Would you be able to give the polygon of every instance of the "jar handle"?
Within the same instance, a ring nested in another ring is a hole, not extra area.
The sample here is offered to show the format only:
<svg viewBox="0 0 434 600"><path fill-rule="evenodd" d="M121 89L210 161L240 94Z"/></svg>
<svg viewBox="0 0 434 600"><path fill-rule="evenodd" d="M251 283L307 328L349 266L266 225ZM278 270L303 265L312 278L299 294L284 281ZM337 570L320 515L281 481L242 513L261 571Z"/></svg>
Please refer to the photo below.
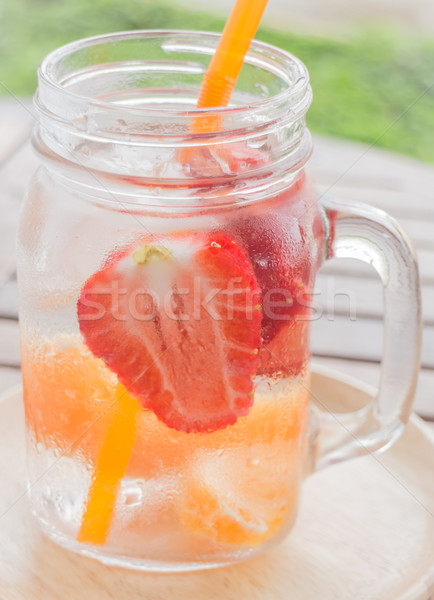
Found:
<svg viewBox="0 0 434 600"><path fill-rule="evenodd" d="M325 224L327 228L325 258L355 258L373 266L382 280L385 307L382 363L379 389L375 400L363 409L351 414L343 414L320 411L320 430L316 470L331 464L386 448L398 438L410 416L420 363L422 323L419 275L416 254L411 242L398 223L382 210L359 203L338 201L324 197L320 202L325 212Z"/></svg>

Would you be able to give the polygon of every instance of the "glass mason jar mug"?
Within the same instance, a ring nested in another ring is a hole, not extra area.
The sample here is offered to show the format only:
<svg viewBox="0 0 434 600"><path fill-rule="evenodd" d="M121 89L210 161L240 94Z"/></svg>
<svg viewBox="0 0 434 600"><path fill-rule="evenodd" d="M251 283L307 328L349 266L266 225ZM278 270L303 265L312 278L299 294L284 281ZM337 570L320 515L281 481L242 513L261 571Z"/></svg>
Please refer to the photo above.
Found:
<svg viewBox="0 0 434 600"><path fill-rule="evenodd" d="M383 212L366 206L318 200L304 168L312 148L304 118L312 97L305 65L288 53L254 41L229 108L194 110L200 82L219 38L213 34L165 31L114 34L76 42L51 53L41 65L35 102L40 117L33 138L43 164L32 180L22 212L18 245L22 355L31 506L46 534L63 545L106 562L156 570L192 569L220 565L246 558L283 539L294 521L302 478L314 468L383 448L397 438L409 416L418 366L420 342L420 310L418 272L413 250L397 224ZM310 301L319 264L329 257L356 257L374 265L384 285L386 314L383 371L378 398L372 406L346 417L345 429L330 418L324 430L310 419L309 380L309 329ZM316 434L327 429L327 444Z"/></svg>

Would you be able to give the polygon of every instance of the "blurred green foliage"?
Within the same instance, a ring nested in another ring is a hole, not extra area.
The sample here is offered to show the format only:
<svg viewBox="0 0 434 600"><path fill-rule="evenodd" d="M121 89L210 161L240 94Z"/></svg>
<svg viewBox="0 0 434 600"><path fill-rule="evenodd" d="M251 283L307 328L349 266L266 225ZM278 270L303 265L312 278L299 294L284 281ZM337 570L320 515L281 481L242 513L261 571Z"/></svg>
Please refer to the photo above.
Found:
<svg viewBox="0 0 434 600"><path fill-rule="evenodd" d="M365 31L347 42L273 31L261 28L257 37L292 52L303 60L310 71L314 93L314 102L309 114L309 126L314 131L370 143L434 162L434 92L432 67L434 63L434 40L403 37L383 30ZM59 45L79 38L107 32L132 29L173 28L212 30L221 31L225 22L220 18L172 7L163 1L131 0L4 0L0 22L0 92L4 94L26 95L33 93L36 86L36 67L44 55Z"/></svg>

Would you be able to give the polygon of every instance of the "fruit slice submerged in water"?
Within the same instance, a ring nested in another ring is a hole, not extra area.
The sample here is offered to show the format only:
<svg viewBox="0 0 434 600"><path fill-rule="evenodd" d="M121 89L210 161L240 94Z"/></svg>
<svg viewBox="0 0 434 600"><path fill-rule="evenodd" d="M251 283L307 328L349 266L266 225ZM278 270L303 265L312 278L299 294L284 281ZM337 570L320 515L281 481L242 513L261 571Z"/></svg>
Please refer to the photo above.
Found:
<svg viewBox="0 0 434 600"><path fill-rule="evenodd" d="M304 317L301 315L288 323L276 333L272 339L263 347L259 357L260 361L258 371L259 374L268 375L274 375L278 374L287 377L294 377L300 374L303 369L306 368L310 356L309 347L309 325L308 316Z"/></svg>
<svg viewBox="0 0 434 600"><path fill-rule="evenodd" d="M319 259L319 250L322 237L322 225L316 202L314 190L306 175L301 175L289 189L261 206L261 210L255 210L254 206L241 217L230 224L230 232L241 246L246 249L262 293L263 317L259 374L270 376L281 373L285 375L297 375L309 361L309 325L314 277Z"/></svg>
<svg viewBox="0 0 434 600"><path fill-rule="evenodd" d="M245 254L227 234L181 234L165 239L157 244L144 244L126 256L122 254L91 277L85 284L78 302L78 316L81 330L87 345L94 355L102 359L144 407L152 409L159 418L170 427L187 432L213 431L235 423L238 417L248 413L253 401L253 379L257 372L262 314L258 306L259 290L252 268Z"/></svg>
<svg viewBox="0 0 434 600"><path fill-rule="evenodd" d="M241 419L227 431L217 432L208 437L215 437L226 433L225 441L220 445L220 450L209 453L204 449L191 460L184 486L178 505L178 517L182 527L199 539L213 540L219 543L241 546L256 546L271 538L295 517L302 467L305 461L306 441L305 433L309 422L309 395L307 381L302 378L299 383L282 384L269 388L268 383L263 382L258 386L255 404L248 417ZM237 439L230 440L233 433Z"/></svg>
<svg viewBox="0 0 434 600"><path fill-rule="evenodd" d="M256 546L273 537L284 524L294 518L298 495L300 458L295 445L292 450L293 457L288 455L289 449L287 444L271 447L257 446L234 453L228 452L223 456L205 458L196 469L186 488L183 499L179 507L179 521L186 530L201 536L210 538L220 543L241 546Z"/></svg>
<svg viewBox="0 0 434 600"><path fill-rule="evenodd" d="M110 406L114 401L117 382L116 376L79 341L78 336L56 336L51 340L40 340L36 343L29 341L23 345L23 376L27 426L31 428L38 441L57 448L60 452L79 451L91 456L97 451L105 424L105 418Z"/></svg>

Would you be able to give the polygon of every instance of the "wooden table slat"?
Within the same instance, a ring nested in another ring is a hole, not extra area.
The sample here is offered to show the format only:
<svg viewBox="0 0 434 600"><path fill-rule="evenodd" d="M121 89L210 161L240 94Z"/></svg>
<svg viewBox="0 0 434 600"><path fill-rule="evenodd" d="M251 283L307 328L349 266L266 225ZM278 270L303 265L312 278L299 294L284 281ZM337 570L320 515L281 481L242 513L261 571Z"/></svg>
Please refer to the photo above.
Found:
<svg viewBox="0 0 434 600"><path fill-rule="evenodd" d="M14 273L10 280L6 281L0 288L0 318L14 319L18 319L18 285Z"/></svg>
<svg viewBox="0 0 434 600"><path fill-rule="evenodd" d="M19 149L28 138L32 127L34 123L34 114L31 103L28 99L22 100L2 100L0 106L0 167Z"/></svg>
<svg viewBox="0 0 434 600"><path fill-rule="evenodd" d="M27 185L38 164L38 161L28 142L0 169L0 197L2 216L0 223L0 285L9 280L16 269L15 241L20 209Z"/></svg>
<svg viewBox="0 0 434 600"><path fill-rule="evenodd" d="M378 388L381 365L380 367L380 363L351 360L344 358L336 358L313 356L312 361L313 368L318 367L326 367L344 375L352 377L358 380ZM414 410L421 416L426 419L434 420L434 371L430 369L421 369L414 404Z"/></svg>
<svg viewBox="0 0 434 600"><path fill-rule="evenodd" d="M369 194L369 202L375 205L384 198L396 197L392 205L407 207L411 209L434 210L432 203L433 193L434 169L432 165L409 157L374 147L370 147L360 143L328 137L314 136L314 151L309 163L310 168L315 177L317 184L328 189L330 194L343 189L353 193Z"/></svg>
<svg viewBox="0 0 434 600"><path fill-rule="evenodd" d="M21 371L19 368L7 367L0 367L0 393L6 392L10 388L18 385L22 382Z"/></svg>
<svg viewBox="0 0 434 600"><path fill-rule="evenodd" d="M334 315L351 316L351 318L366 317L377 319L383 319L383 288L379 278L359 278L347 273L341 274L328 274L326 269L322 269L317 278L313 299L313 303L319 313L324 313L330 316ZM434 325L434 285L424 285L422 289L422 300L424 323L428 325Z"/></svg>
<svg viewBox="0 0 434 600"><path fill-rule="evenodd" d="M21 362L20 351L20 342L18 321L14 320L0 319L0 365L8 367L20 367Z"/></svg>
<svg viewBox="0 0 434 600"><path fill-rule="evenodd" d="M320 318L312 323L312 340L311 345L313 353L324 356L347 358L354 360L371 361L380 361L382 354L382 339L383 329L381 321L365 318L358 318L355 322L346 317L337 315L331 318ZM422 345L422 367L427 368L434 368L434 326L424 326Z"/></svg>

